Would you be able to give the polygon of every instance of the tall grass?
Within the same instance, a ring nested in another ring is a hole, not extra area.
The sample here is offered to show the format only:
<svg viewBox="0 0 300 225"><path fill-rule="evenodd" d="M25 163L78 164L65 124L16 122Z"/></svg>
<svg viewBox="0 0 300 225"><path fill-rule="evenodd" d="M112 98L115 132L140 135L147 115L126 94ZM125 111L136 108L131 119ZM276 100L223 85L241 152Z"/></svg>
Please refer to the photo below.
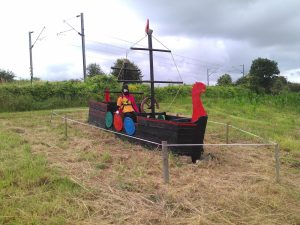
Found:
<svg viewBox="0 0 300 225"><path fill-rule="evenodd" d="M15 133L6 131L0 125L0 217L0 224L68 224L72 221L78 221L84 219L87 215L73 199L82 194L82 188L68 178L60 175L56 172L50 169L45 157L40 155L33 155L31 152L31 146L27 143Z"/></svg>

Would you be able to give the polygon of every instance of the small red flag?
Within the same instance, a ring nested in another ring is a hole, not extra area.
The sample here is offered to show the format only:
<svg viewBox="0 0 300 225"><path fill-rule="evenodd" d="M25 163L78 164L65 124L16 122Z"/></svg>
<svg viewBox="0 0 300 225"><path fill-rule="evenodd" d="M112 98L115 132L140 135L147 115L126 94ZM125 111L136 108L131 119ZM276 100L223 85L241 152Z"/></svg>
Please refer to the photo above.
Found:
<svg viewBox="0 0 300 225"><path fill-rule="evenodd" d="M145 26L145 31L148 35L149 29L149 19L147 19L146 28Z"/></svg>
<svg viewBox="0 0 300 225"><path fill-rule="evenodd" d="M108 88L106 88L105 91L105 102L110 102L111 101L110 96L110 92Z"/></svg>

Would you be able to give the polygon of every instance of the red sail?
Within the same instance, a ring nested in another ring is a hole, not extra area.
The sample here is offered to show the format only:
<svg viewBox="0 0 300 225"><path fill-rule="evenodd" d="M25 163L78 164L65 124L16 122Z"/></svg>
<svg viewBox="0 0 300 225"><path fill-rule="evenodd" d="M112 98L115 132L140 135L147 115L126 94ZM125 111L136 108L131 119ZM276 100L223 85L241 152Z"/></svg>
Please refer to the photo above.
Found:
<svg viewBox="0 0 300 225"><path fill-rule="evenodd" d="M203 106L201 99L201 94L205 92L206 88L205 84L201 82L197 82L193 85L192 92L192 97L193 111L192 118L191 122L196 122L200 117L204 116L208 115L207 114Z"/></svg>

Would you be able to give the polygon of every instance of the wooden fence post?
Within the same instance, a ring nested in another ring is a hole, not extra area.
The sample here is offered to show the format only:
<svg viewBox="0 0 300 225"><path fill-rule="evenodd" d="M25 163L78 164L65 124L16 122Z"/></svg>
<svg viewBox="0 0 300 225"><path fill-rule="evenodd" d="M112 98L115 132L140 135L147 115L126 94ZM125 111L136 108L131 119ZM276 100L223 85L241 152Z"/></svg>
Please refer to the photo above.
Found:
<svg viewBox="0 0 300 225"><path fill-rule="evenodd" d="M162 150L163 166L163 173L164 183L169 183L169 165L168 156L169 158L168 152L167 141L162 141Z"/></svg>
<svg viewBox="0 0 300 225"><path fill-rule="evenodd" d="M53 109L51 112L50 123L52 123L53 115Z"/></svg>
<svg viewBox="0 0 300 225"><path fill-rule="evenodd" d="M280 177L279 173L280 167L279 150L280 152L279 144L276 144L275 147L275 161L276 177L276 182L279 183L280 181Z"/></svg>
<svg viewBox="0 0 300 225"><path fill-rule="evenodd" d="M226 123L226 144L230 143L229 142L229 123Z"/></svg>
<svg viewBox="0 0 300 225"><path fill-rule="evenodd" d="M68 135L67 134L67 117L65 115L64 119L65 123L65 137L67 140Z"/></svg>

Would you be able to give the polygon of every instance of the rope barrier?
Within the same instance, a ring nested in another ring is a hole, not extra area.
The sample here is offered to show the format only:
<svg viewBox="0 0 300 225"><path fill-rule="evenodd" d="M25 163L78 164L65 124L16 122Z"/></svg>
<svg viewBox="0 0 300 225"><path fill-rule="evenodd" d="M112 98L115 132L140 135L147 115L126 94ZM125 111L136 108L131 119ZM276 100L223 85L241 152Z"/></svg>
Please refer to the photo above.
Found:
<svg viewBox="0 0 300 225"><path fill-rule="evenodd" d="M253 143L249 144L237 143L227 144L223 143L225 144L168 144L166 145L172 147L189 146L273 146L277 144L269 144L265 143L267 144Z"/></svg>
<svg viewBox="0 0 300 225"><path fill-rule="evenodd" d="M55 112L51 112L55 115L62 118L70 121L76 123L86 126L102 130L108 132L123 136L134 139L145 142L152 144L159 145L161 145L161 143L159 143L155 142L140 138L132 136L131 136L121 133L110 130L105 129L100 127L98 127L94 125L88 124L71 119L60 115Z"/></svg>
<svg viewBox="0 0 300 225"><path fill-rule="evenodd" d="M190 146L273 146L278 144L269 140L269 143L243 143L219 144L166 144L166 146L171 147ZM141 141L148 143L158 145L156 146L160 146L163 144L132 136L110 130L93 125L81 122L62 116L53 111L52 110L52 114L75 123L94 128L108 132L123 136ZM264 140L263 138L259 136L241 129L231 125L228 125L236 129L258 138L260 138ZM225 123L221 123L213 121L211 121L211 122L219 124L223 124L226 125Z"/></svg>
<svg viewBox="0 0 300 225"><path fill-rule="evenodd" d="M68 109L59 109L55 111L62 112L66 112L71 111L69 112L78 111L88 111L88 108L79 108L77 109L72 108Z"/></svg>
<svg viewBox="0 0 300 225"><path fill-rule="evenodd" d="M74 123L80 124L86 126L98 129L108 132L123 136L141 141L157 145L157 149L160 145L164 154L163 159L163 166L164 170L163 171L164 179L165 183L169 183L168 161L167 152L168 152L167 147L174 147L195 146L275 146L275 156L274 154L275 160L276 182L279 183L280 181L280 176L279 172L280 168L279 146L278 143L273 142L269 140L270 143L259 144L255 143L248 143L250 144L244 143L234 143L228 144L230 143L222 144L168 144L165 140L160 143L154 142L140 138L135 137L102 128L89 124L88 124L71 119L67 118L66 116L62 116L53 111L51 113L51 118L50 123L52 119L52 115L55 115L64 119L66 124L67 120L71 121ZM231 125L225 124L225 125L229 126L233 127L235 129L239 130L248 134L256 137L261 138L261 137L250 132L241 129ZM224 123L222 123L212 121L210 121L214 123L223 124L224 126ZM67 132L65 135L67 136Z"/></svg>
<svg viewBox="0 0 300 225"><path fill-rule="evenodd" d="M209 120L208 121L208 122L222 125L226 125L226 123L218 122L213 121Z"/></svg>
<svg viewBox="0 0 300 225"><path fill-rule="evenodd" d="M232 125L220 122L219 122L208 120L208 122L216 124L224 125L228 125L228 126L233 128L234 129L238 130L242 132L255 137L263 140L266 140L266 139L258 135L254 134L250 132L237 127ZM277 143L273 141L268 140L267 141L273 145L276 145Z"/></svg>
<svg viewBox="0 0 300 225"><path fill-rule="evenodd" d="M252 133L239 128L231 125L228 125L231 127L235 129L245 133L253 136L264 140L265 139L257 135Z"/></svg>

